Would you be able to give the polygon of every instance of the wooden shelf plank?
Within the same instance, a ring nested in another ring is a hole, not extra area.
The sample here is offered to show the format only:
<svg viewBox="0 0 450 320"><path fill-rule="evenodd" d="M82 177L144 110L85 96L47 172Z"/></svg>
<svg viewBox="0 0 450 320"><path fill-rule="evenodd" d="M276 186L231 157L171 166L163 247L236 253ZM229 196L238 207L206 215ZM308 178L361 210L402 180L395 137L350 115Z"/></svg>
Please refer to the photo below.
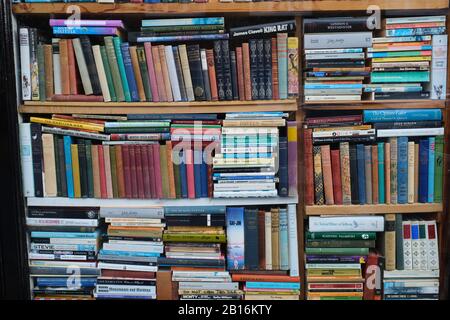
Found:
<svg viewBox="0 0 450 320"><path fill-rule="evenodd" d="M307 215L357 215L374 214L397 213L434 213L443 211L443 205L440 203L417 203L415 204L389 204L367 205L333 205L311 206L306 206L305 211Z"/></svg>
<svg viewBox="0 0 450 320"><path fill-rule="evenodd" d="M83 114L157 114L166 113L170 114L191 113L215 113L238 112L265 111L296 111L298 108L297 100L272 100L250 101L229 101L207 102L164 102L158 103L146 102L124 103L111 102L107 103L101 102L53 102L25 101L24 105L19 105L19 112L30 114L50 114L54 113L65 114L72 114L76 113Z"/></svg>
<svg viewBox="0 0 450 320"><path fill-rule="evenodd" d="M236 198L232 199L222 198L216 198L212 199L208 198L190 199L105 199L83 198L48 197L27 197L27 206L59 206L63 207L67 206L74 207L135 207L188 206L224 206L222 205L233 206L260 205L275 205L298 204L298 196L293 197L283 197L261 198Z"/></svg>
<svg viewBox="0 0 450 320"><path fill-rule="evenodd" d="M375 101L366 100L362 101L346 101L338 102L334 101L326 102L304 102L301 107L306 110L350 110L373 109L408 109L412 108L431 109L437 108L441 109L445 109L446 104L446 100L383 100Z"/></svg>
<svg viewBox="0 0 450 320"><path fill-rule="evenodd" d="M209 0L209 3L143 3L139 4L131 3L102 4L96 3L22 3L13 5L13 13L18 14L65 14L68 7L72 5L77 5L80 9L81 13L90 14L103 14L107 15L120 14L139 14L148 16L155 15L195 15L219 13L234 13L267 15L280 14L287 14L291 15L296 13L330 11L344 12L349 11L366 11L370 5L375 5L384 10L434 10L445 9L449 7L449 0L435 0L431 1L415 0L362 0L358 1L352 0L315 0L271 2L235 3L222 3L217 0Z"/></svg>

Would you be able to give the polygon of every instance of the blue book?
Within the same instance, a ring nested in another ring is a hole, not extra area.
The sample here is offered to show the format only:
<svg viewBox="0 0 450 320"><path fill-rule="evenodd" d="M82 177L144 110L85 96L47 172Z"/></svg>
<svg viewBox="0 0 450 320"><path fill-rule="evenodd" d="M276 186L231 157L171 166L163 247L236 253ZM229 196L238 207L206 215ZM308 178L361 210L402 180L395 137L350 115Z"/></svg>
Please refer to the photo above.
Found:
<svg viewBox="0 0 450 320"><path fill-rule="evenodd" d="M97 279L89 277L79 277L75 279L75 277L69 277L36 277L36 285L39 287L69 287L74 286L77 284L82 287L95 287Z"/></svg>
<svg viewBox="0 0 450 320"><path fill-rule="evenodd" d="M273 154L271 153L224 153L223 156L225 158L238 159L259 158L272 158Z"/></svg>
<svg viewBox="0 0 450 320"><path fill-rule="evenodd" d="M300 288L300 283L298 282L263 282L247 281L245 284L247 288L257 289L261 289L265 288L270 289L282 289L299 290Z"/></svg>
<svg viewBox="0 0 450 320"><path fill-rule="evenodd" d="M79 232L56 232L36 231L32 231L31 234L31 238L73 238L94 239L98 238L99 234L96 232L89 233Z"/></svg>
<svg viewBox="0 0 450 320"><path fill-rule="evenodd" d="M358 189L360 204L365 204L366 202L365 178L365 160L364 158L365 154L364 145L362 144L358 144L357 147L357 160L358 182Z"/></svg>
<svg viewBox="0 0 450 320"><path fill-rule="evenodd" d="M287 209L283 208L279 208L279 240L280 262L280 270L289 270L289 251L288 228L288 220Z"/></svg>
<svg viewBox="0 0 450 320"><path fill-rule="evenodd" d="M208 197L208 166L203 158L203 153L200 154L202 154L201 173L201 197L206 198Z"/></svg>
<svg viewBox="0 0 450 320"><path fill-rule="evenodd" d="M136 37L135 42L141 43L146 42L152 42L156 43L161 42L168 42L191 41L208 41L229 39L229 33L224 33L222 34L207 34L193 35L171 36L151 36L139 37L141 36Z"/></svg>
<svg viewBox="0 0 450 320"><path fill-rule="evenodd" d="M158 0L144 0L144 3L159 3L162 1Z"/></svg>
<svg viewBox="0 0 450 320"><path fill-rule="evenodd" d="M363 121L368 123L375 122L385 122L408 121L440 121L442 118L442 113L440 109L389 109L385 110L363 110Z"/></svg>
<svg viewBox="0 0 450 320"><path fill-rule="evenodd" d="M424 28L411 28L391 29L387 29L386 32L386 37L391 37L410 36L431 35L435 35L444 34L446 30L446 27L426 27Z"/></svg>
<svg viewBox="0 0 450 320"><path fill-rule="evenodd" d="M265 180L274 179L274 175L268 175L248 176L223 176L223 174L219 173L214 173L213 175L213 179L216 180Z"/></svg>
<svg viewBox="0 0 450 320"><path fill-rule="evenodd" d="M204 18L185 18L163 19L150 19L141 21L141 27L151 27L172 26L176 26L199 25L224 25L224 17L206 17Z"/></svg>
<svg viewBox="0 0 450 320"><path fill-rule="evenodd" d="M186 166L184 152L182 151L180 151L181 163L180 161L179 170L180 177L181 191L181 197L184 198L188 198L187 179L186 170ZM167 208L168 207L164 208L167 209Z"/></svg>
<svg viewBox="0 0 450 320"><path fill-rule="evenodd" d="M384 152L384 144L385 143L382 142L378 143L378 183L379 203L381 204L385 203L385 173ZM406 186L407 188L407 183Z"/></svg>
<svg viewBox="0 0 450 320"><path fill-rule="evenodd" d="M419 202L424 203L428 201L428 164L429 150L428 152L429 146L429 139L420 139L419 144Z"/></svg>
<svg viewBox="0 0 450 320"><path fill-rule="evenodd" d="M101 249L99 252L100 254L117 256L130 257L159 257L161 253L151 252L145 252L127 251L111 250L107 250Z"/></svg>
<svg viewBox="0 0 450 320"><path fill-rule="evenodd" d="M253 208L246 208L244 212L244 241L245 263L245 269L249 270L253 270L258 269L259 265L259 254L258 247L259 249L258 239L258 210Z"/></svg>
<svg viewBox="0 0 450 320"><path fill-rule="evenodd" d="M364 92L374 92L379 93L386 92L386 88L380 87L366 87L365 89L364 87ZM404 87L402 92L420 92L423 90L422 86L413 86L409 87Z"/></svg>
<svg viewBox="0 0 450 320"><path fill-rule="evenodd" d="M226 212L226 206L217 206L211 205L213 206L165 206L164 209L164 213L166 216L169 215L175 215L196 214L219 214L224 215Z"/></svg>
<svg viewBox="0 0 450 320"><path fill-rule="evenodd" d="M305 84L304 87L306 89L362 89L364 85L360 84Z"/></svg>
<svg viewBox="0 0 450 320"><path fill-rule="evenodd" d="M245 268L244 236L244 207L227 207L226 212L227 243L227 270L237 270Z"/></svg>
<svg viewBox="0 0 450 320"><path fill-rule="evenodd" d="M106 36L114 36L119 34L119 29L116 27L111 27L97 26L93 27L89 26L82 26L78 27L74 26L53 26L52 29L54 35L83 35Z"/></svg>
<svg viewBox="0 0 450 320"><path fill-rule="evenodd" d="M201 188L202 180L201 172L202 160L202 150L193 150L194 156L194 174L195 198L200 198L201 196L202 186Z"/></svg>
<svg viewBox="0 0 450 320"><path fill-rule="evenodd" d="M121 50L127 79L131 96L131 100L136 102L140 101L138 92L137 87L136 80L130 54L129 47L129 43L125 42L121 44Z"/></svg>
<svg viewBox="0 0 450 320"><path fill-rule="evenodd" d="M435 169L435 137L429 137L428 160L428 202L433 204L434 200L434 191Z"/></svg>
<svg viewBox="0 0 450 320"><path fill-rule="evenodd" d="M131 95L127 78L125 68L124 62L121 50L121 39L118 37L113 37L114 50L116 55L118 67L119 69L120 75L122 82L125 99L126 102L131 102Z"/></svg>
<svg viewBox="0 0 450 320"><path fill-rule="evenodd" d="M288 144L287 137L279 137L279 164L278 175L279 179L278 190L278 195L281 197L287 197L289 192L289 186L288 181L289 177L288 166Z"/></svg>
<svg viewBox="0 0 450 320"><path fill-rule="evenodd" d="M73 180L72 161L71 146L72 142L72 138L69 136L64 136L64 145L65 163L66 175L67 189L68 197L70 198L74 198L74 185Z"/></svg>
<svg viewBox="0 0 450 320"><path fill-rule="evenodd" d="M397 202L400 204L404 204L408 202L407 200L408 190L407 191L408 183L408 137L398 137L397 144L398 144L397 165L397 191L398 195Z"/></svg>

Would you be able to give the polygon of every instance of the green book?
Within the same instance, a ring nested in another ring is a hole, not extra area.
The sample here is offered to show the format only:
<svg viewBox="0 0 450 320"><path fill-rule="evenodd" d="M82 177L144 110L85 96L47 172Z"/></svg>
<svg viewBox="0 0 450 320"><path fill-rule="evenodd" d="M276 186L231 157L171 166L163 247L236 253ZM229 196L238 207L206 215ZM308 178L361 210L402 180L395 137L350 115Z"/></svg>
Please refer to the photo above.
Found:
<svg viewBox="0 0 450 320"><path fill-rule="evenodd" d="M319 240L307 240L306 242L306 246L308 247L327 248L353 248L357 247L366 248L374 248L375 246L375 240L347 240L321 239Z"/></svg>
<svg viewBox="0 0 450 320"><path fill-rule="evenodd" d="M161 172L162 188L163 198L169 198L169 186L168 177L167 158L167 154L166 145L160 145L160 168Z"/></svg>
<svg viewBox="0 0 450 320"><path fill-rule="evenodd" d="M113 81L114 86L117 100L119 102L125 101L124 91L123 87L117 59L114 47L113 37L109 36L104 38L105 45L105 49L107 54L107 59L109 63L111 74Z"/></svg>
<svg viewBox="0 0 450 320"><path fill-rule="evenodd" d="M383 52L373 52L368 54L368 58L377 58L396 57L406 57L421 56L425 56L422 51L396 51L388 52L390 51L385 51Z"/></svg>
<svg viewBox="0 0 450 320"><path fill-rule="evenodd" d="M118 37L114 37L113 40L114 48L117 60L117 62L122 82L123 90L126 102L131 102L131 95L126 74L124 62L121 50L121 39Z"/></svg>
<svg viewBox="0 0 450 320"><path fill-rule="evenodd" d="M152 101L152 96L149 77L146 60L145 51L143 47L139 46L136 49L139 67L140 69L143 85L146 98L147 101Z"/></svg>
<svg viewBox="0 0 450 320"><path fill-rule="evenodd" d="M179 165L174 163L173 165L174 177L175 187L176 197L177 199L181 198L181 185L180 176Z"/></svg>
<svg viewBox="0 0 450 320"><path fill-rule="evenodd" d="M92 153L91 144L92 146L91 140L86 139L85 142L86 163L87 179L88 185L87 183L88 198L94 198L94 180L93 176L92 159Z"/></svg>
<svg viewBox="0 0 450 320"><path fill-rule="evenodd" d="M106 128L104 129L104 133L109 133L107 134L114 133L166 133L170 132L170 128L166 127L167 128L149 127L144 127L142 128L136 127L132 128Z"/></svg>
<svg viewBox="0 0 450 320"><path fill-rule="evenodd" d="M116 94L113 80L111 72L110 63L109 63L107 54L105 46L100 46L100 51L102 59L106 77L107 83L111 98L111 101L116 102L117 102L117 98Z"/></svg>
<svg viewBox="0 0 450 320"><path fill-rule="evenodd" d="M434 182L434 203L438 203L442 202L443 180L443 172L444 152L443 154L444 146L444 136L436 136L435 143L435 170L434 175L435 173Z"/></svg>
<svg viewBox="0 0 450 320"><path fill-rule="evenodd" d="M353 240L375 240L376 238L376 233L374 232L309 232L309 230L306 234L306 238L309 240L328 239L332 239Z"/></svg>
<svg viewBox="0 0 450 320"><path fill-rule="evenodd" d="M37 45L37 54L38 68L39 72L38 75L39 89L39 93L40 101L45 101L46 99L46 88L45 79L46 81L45 75L45 71L44 52L44 48L42 44Z"/></svg>
<svg viewBox="0 0 450 320"><path fill-rule="evenodd" d="M58 137L57 135L53 135L54 144L55 162L56 177L57 191L57 196L60 197L62 196L62 192L60 191L62 190L61 185L61 170L59 161L57 161L57 159L56 155L59 155L60 150L59 149L58 141Z"/></svg>
<svg viewBox="0 0 450 320"><path fill-rule="evenodd" d="M374 83L385 83L383 82L392 83L416 82L430 82L430 71L418 71L416 72L371 72L371 82Z"/></svg>
<svg viewBox="0 0 450 320"><path fill-rule="evenodd" d="M368 255L369 251L369 248L316 248L306 247L305 249L305 253L308 254L314 254L333 255Z"/></svg>
<svg viewBox="0 0 450 320"><path fill-rule="evenodd" d="M225 234L213 235L215 234L186 234L182 233L178 234L172 234L164 233L163 236L163 241L172 242L193 242L216 243L224 243L226 242L226 238Z"/></svg>
<svg viewBox="0 0 450 320"><path fill-rule="evenodd" d="M118 183L116 171L117 173L117 171L115 146L110 145L109 149L110 155L111 173L113 192L113 198L119 198L118 191Z"/></svg>

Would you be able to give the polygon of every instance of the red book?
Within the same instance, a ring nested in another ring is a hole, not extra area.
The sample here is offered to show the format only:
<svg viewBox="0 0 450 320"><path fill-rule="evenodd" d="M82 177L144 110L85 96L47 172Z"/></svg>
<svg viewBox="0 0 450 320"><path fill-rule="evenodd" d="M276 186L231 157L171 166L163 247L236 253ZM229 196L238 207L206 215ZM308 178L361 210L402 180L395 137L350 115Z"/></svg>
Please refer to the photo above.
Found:
<svg viewBox="0 0 450 320"><path fill-rule="evenodd" d="M130 144L128 148L129 152L130 173L131 191L131 197L134 198L138 198L138 189L137 180L136 161L135 146Z"/></svg>
<svg viewBox="0 0 450 320"><path fill-rule="evenodd" d="M130 3L143 3L143 0L130 0Z"/></svg>
<svg viewBox="0 0 450 320"><path fill-rule="evenodd" d="M103 277L124 278L130 278L134 279L138 278L147 279L155 279L157 273L153 272L132 271L126 270L114 270L102 269L101 274Z"/></svg>
<svg viewBox="0 0 450 320"><path fill-rule="evenodd" d="M332 173L333 191L334 201L336 205L343 205L342 190L341 174L340 161L340 153L339 149L335 150L331 150L331 157Z"/></svg>
<svg viewBox="0 0 450 320"><path fill-rule="evenodd" d="M304 156L305 178L305 205L314 205L314 184L313 161L313 156L312 135L312 129L304 129Z"/></svg>
<svg viewBox="0 0 450 320"><path fill-rule="evenodd" d="M210 83L210 88L212 101L217 101L218 99L217 83L216 76L214 57L213 49L207 49L206 52L207 64Z"/></svg>
<svg viewBox="0 0 450 320"><path fill-rule="evenodd" d="M159 102L160 100L157 83L154 65L152 51L151 43L149 42L144 43L144 44L147 66L149 76L151 92L152 92L152 101L155 102Z"/></svg>
<svg viewBox="0 0 450 320"><path fill-rule="evenodd" d="M152 144L146 145L146 146L148 158L149 172L150 192L151 198L153 199L157 198L156 183L154 172L153 157L153 148Z"/></svg>
<svg viewBox="0 0 450 320"><path fill-rule="evenodd" d="M243 58L242 51L242 47L236 47L236 56L237 72L238 88L239 96L239 100L245 100L244 76Z"/></svg>
<svg viewBox="0 0 450 320"><path fill-rule="evenodd" d="M122 144L122 151L123 169L124 173L125 189L125 195L128 199L132 198L131 176L130 167L130 159L129 146L124 144L123 146Z"/></svg>
<svg viewBox="0 0 450 320"><path fill-rule="evenodd" d="M107 186L105 168L103 145L98 145L98 156L99 162L100 180L100 184L101 198L107 198Z"/></svg>
<svg viewBox="0 0 450 320"><path fill-rule="evenodd" d="M151 199L150 180L149 168L148 157L148 150L147 145L142 145L141 147L140 145L141 152L142 172L143 177L144 195L146 199Z"/></svg>
<svg viewBox="0 0 450 320"><path fill-rule="evenodd" d="M141 147L140 145L136 145L134 146L135 156L136 167L137 185L138 198L143 199L145 198L144 186L143 171L142 162Z"/></svg>
<svg viewBox="0 0 450 320"><path fill-rule="evenodd" d="M381 273L383 269L381 258L379 254L375 252L370 252L365 265L366 266L365 271L365 277L363 295L363 300L381 300L381 290L382 278Z"/></svg>
<svg viewBox="0 0 450 320"><path fill-rule="evenodd" d="M78 92L77 70L76 62L72 41L73 40L69 39L67 41L68 57L69 73L70 93L71 94L76 95L80 92Z"/></svg>
<svg viewBox="0 0 450 320"><path fill-rule="evenodd" d="M156 190L156 194L157 198L162 199L163 197L162 185L162 181L160 163L160 145L158 144L153 144L153 157L154 173Z"/></svg>
<svg viewBox="0 0 450 320"><path fill-rule="evenodd" d="M306 121L305 121L307 125L316 124L332 123L347 122L361 122L362 120L362 115L344 115L342 116L321 117L314 117L306 118Z"/></svg>
<svg viewBox="0 0 450 320"><path fill-rule="evenodd" d="M186 156L186 169L187 175L186 173L187 178L188 196L189 199L195 199L195 184L194 167L193 150L191 149L187 149L185 150Z"/></svg>
<svg viewBox="0 0 450 320"><path fill-rule="evenodd" d="M213 198L213 175L212 164L207 164L208 183L208 196L209 198Z"/></svg>
<svg viewBox="0 0 450 320"><path fill-rule="evenodd" d="M243 43L242 46L243 65L244 81L244 86L245 100L252 100L251 92L251 88L250 59L249 44L247 43Z"/></svg>
<svg viewBox="0 0 450 320"><path fill-rule="evenodd" d="M279 94L278 73L278 60L277 41L276 37L275 37L271 39L272 55L272 85L273 99L275 100L279 99Z"/></svg>
<svg viewBox="0 0 450 320"><path fill-rule="evenodd" d="M211 124L214 125L218 125L222 124L222 121L220 120L173 120L172 119L171 124L202 124L207 125Z"/></svg>

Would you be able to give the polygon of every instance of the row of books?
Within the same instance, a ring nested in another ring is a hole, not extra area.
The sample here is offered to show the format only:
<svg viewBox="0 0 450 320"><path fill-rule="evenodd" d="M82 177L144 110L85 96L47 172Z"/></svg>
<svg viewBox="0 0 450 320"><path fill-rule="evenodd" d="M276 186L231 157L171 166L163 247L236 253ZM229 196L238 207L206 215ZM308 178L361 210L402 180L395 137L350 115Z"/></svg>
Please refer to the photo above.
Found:
<svg viewBox="0 0 450 320"><path fill-rule="evenodd" d="M359 204L400 203L442 203L443 181L443 138L442 115L440 109L420 110L408 110L365 110L362 115L348 115L332 117L306 118L304 141L305 147L305 165L307 169L306 200L307 205Z"/></svg>
<svg viewBox="0 0 450 320"><path fill-rule="evenodd" d="M27 3L55 3L59 2L70 3L103 3L107 4L116 3L206 3L210 0L13 0L13 3L22 3L20 2Z"/></svg>

